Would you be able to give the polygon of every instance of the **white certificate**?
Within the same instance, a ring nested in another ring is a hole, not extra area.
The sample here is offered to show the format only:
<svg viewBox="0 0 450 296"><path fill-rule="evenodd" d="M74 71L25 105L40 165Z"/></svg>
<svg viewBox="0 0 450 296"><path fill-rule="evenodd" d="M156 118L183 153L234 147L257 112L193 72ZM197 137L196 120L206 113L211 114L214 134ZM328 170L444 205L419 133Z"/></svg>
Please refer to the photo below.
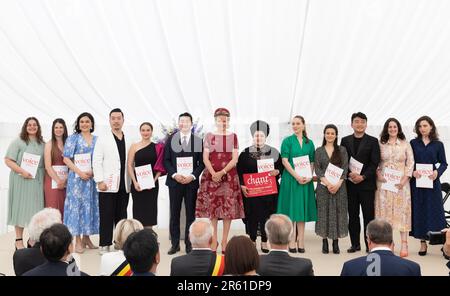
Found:
<svg viewBox="0 0 450 296"><path fill-rule="evenodd" d="M274 160L273 158L269 158L267 159L263 159L257 160L257 165L258 173L269 172L274 170Z"/></svg>
<svg viewBox="0 0 450 296"><path fill-rule="evenodd" d="M433 165L431 164L421 164L417 163L416 166L416 170L420 175L421 173L421 178L416 179L416 187L419 188L433 188L433 180L428 177L432 175L433 175Z"/></svg>
<svg viewBox="0 0 450 296"><path fill-rule="evenodd" d="M68 167L64 165L55 165L51 167L53 168L59 179L64 180L67 178L68 172ZM56 181L52 179L51 188L52 189L58 189Z"/></svg>
<svg viewBox="0 0 450 296"><path fill-rule="evenodd" d="M151 189L155 187L154 177L153 174L151 164L150 164L142 166L136 167L135 166L136 177L139 184L142 190L149 189Z"/></svg>
<svg viewBox="0 0 450 296"><path fill-rule="evenodd" d="M89 172L92 170L91 159L91 154L89 153L86 153L82 154L75 154L74 157L74 164L83 172Z"/></svg>
<svg viewBox="0 0 450 296"><path fill-rule="evenodd" d="M41 156L39 155L24 152L22 158L20 167L26 171L31 174L33 179L37 176L36 175L40 160Z"/></svg>
<svg viewBox="0 0 450 296"><path fill-rule="evenodd" d="M352 157L351 156L349 163L349 167L350 171L354 173L361 174L362 169L364 164L358 161Z"/></svg>
<svg viewBox="0 0 450 296"><path fill-rule="evenodd" d="M119 186L120 177L119 174L111 174L107 176L106 177L103 181L106 184L107 188L106 190L99 190L98 185L97 183L97 190L100 192L109 192L113 193L118 192Z"/></svg>
<svg viewBox="0 0 450 296"><path fill-rule="evenodd" d="M296 172L299 176L308 178L312 178L312 172L311 165L309 160L309 156L306 155L306 156L297 157L293 158L294 167Z"/></svg>
<svg viewBox="0 0 450 296"><path fill-rule="evenodd" d="M331 184L335 185L338 183L342 176L344 170L330 163L329 164L326 169L325 173L325 177Z"/></svg>
<svg viewBox="0 0 450 296"><path fill-rule="evenodd" d="M186 177L186 176L190 176L193 172L193 157L177 157L176 161L177 169L177 173Z"/></svg>
<svg viewBox="0 0 450 296"><path fill-rule="evenodd" d="M398 193L398 189L395 185L399 184L403 175L403 173L397 170L391 169L386 167L383 171L383 176L386 180L386 182L381 184L381 189L389 191L396 193Z"/></svg>

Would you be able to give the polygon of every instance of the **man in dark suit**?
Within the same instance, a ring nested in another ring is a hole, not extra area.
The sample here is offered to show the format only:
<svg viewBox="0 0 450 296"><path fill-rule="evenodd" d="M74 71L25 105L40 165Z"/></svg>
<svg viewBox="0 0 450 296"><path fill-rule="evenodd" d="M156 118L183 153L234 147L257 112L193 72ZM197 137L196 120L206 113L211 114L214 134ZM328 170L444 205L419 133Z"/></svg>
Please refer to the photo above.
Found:
<svg viewBox="0 0 450 296"><path fill-rule="evenodd" d="M381 219L377 219L370 222L367 227L367 238L370 250L370 254L366 256L354 259L344 263L341 273L341 276L421 276L420 266L415 262L398 257L393 252L394 246L393 241L392 226L386 221Z"/></svg>
<svg viewBox="0 0 450 296"><path fill-rule="evenodd" d="M157 267L160 261L159 246L156 233L151 229L146 228L140 231L130 234L124 244L123 249L124 255L133 273L132 276L155 276L156 274Z"/></svg>
<svg viewBox="0 0 450 296"><path fill-rule="evenodd" d="M288 252L288 248L291 238L293 229L292 222L288 216L281 214L273 214L265 225L266 234L267 234L271 249L267 255L260 255L260 263L257 272L260 276L313 276L314 274L311 260L302 258L291 257Z"/></svg>
<svg viewBox="0 0 450 296"><path fill-rule="evenodd" d="M179 130L167 140L164 153L164 165L167 172L166 184L169 188L170 210L170 225L171 247L167 254L172 255L180 250L180 214L182 202L184 197L186 215L185 238L186 253L190 252L192 247L188 237L189 228L195 217L195 213L196 201L200 175L204 169L203 158L203 143L202 139L192 133L192 116L188 112L179 115ZM189 172L182 168L183 164L186 164L186 159L191 165Z"/></svg>
<svg viewBox="0 0 450 296"><path fill-rule="evenodd" d="M171 266L171 276L218 276L222 275L224 268L224 259L222 255L217 254L211 250L213 229L210 220L206 218L197 218L191 225L189 231L189 237L193 247L192 251L188 254L181 256L172 259Z"/></svg>
<svg viewBox="0 0 450 296"><path fill-rule="evenodd" d="M75 262L71 257L71 253L73 252L72 235L66 226L62 224L54 224L49 228L45 229L42 233L40 237L41 250L47 262L44 263L23 274L23 276L88 276L79 270Z"/></svg>
<svg viewBox="0 0 450 296"><path fill-rule="evenodd" d="M352 246L346 252L353 253L361 250L360 239L361 226L360 223L360 205L362 210L364 223L364 237L366 237L365 231L369 222L374 219L375 212L374 205L376 186L376 172L380 159L380 151L379 144L377 139L365 133L367 126L367 116L363 113L359 112L353 114L351 118L351 123L354 133L342 139L341 145L346 148L349 158L350 167L347 180L349 224L349 231ZM357 161L363 165L361 172L359 174L355 169L351 172L353 159ZM365 239L366 252L368 252L368 243Z"/></svg>

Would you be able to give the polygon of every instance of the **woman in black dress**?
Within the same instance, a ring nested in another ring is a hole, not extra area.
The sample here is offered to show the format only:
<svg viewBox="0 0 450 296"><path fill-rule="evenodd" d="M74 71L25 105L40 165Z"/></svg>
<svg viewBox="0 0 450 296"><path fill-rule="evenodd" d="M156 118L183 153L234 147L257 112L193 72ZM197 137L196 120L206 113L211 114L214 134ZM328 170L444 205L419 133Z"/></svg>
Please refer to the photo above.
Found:
<svg viewBox="0 0 450 296"><path fill-rule="evenodd" d="M131 145L128 156L128 172L132 180L132 185L131 190L133 201L133 218L141 222L144 227L151 227L157 224L157 208L159 185L158 178L166 173L163 164L163 154L164 148L163 144L155 143L151 142L151 138L153 130L153 126L147 122L143 122L140 127L141 141ZM137 180L135 172L135 167L138 167L150 164L154 176L155 188L142 190Z"/></svg>
<svg viewBox="0 0 450 296"><path fill-rule="evenodd" d="M278 181L283 169L282 160L278 150L266 144L266 138L269 134L270 128L266 122L258 120L250 126L250 130L253 137L253 145L247 148L240 153L237 165L238 173L242 191L244 195L244 205L246 230L252 241L256 244L258 229L261 235L261 249L263 253L268 253L267 242L267 237L265 231L265 222L269 219L270 215L276 212L278 198L278 194L269 195L267 196L251 197L247 198L247 188L244 183L243 174L256 173L266 171L270 171L271 175L276 177L278 191L279 189L279 183ZM264 166L261 161L265 159L273 159L273 167ZM260 171L258 171L258 161L260 166Z"/></svg>

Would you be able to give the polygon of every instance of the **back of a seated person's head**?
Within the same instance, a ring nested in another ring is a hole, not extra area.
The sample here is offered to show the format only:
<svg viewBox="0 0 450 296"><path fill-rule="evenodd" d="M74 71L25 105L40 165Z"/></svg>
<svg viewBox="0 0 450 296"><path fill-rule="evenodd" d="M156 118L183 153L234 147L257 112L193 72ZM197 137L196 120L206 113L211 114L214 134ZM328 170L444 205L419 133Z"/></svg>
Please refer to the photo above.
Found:
<svg viewBox="0 0 450 296"><path fill-rule="evenodd" d="M45 208L33 215L28 225L28 231L30 240L36 242L40 242L40 236L44 230L57 223L62 223L61 214L59 210L51 208Z"/></svg>
<svg viewBox="0 0 450 296"><path fill-rule="evenodd" d="M48 261L53 262L57 262L61 260L70 251L70 247L72 243L72 236L70 232L67 227L63 224L54 224L48 228L43 231L40 237L41 250L44 256Z"/></svg>
<svg viewBox="0 0 450 296"><path fill-rule="evenodd" d="M243 275L251 271L256 271L259 266L259 255L254 244L249 237L243 235L235 236L231 238L227 245L225 253L225 267L224 274L233 275Z"/></svg>
<svg viewBox="0 0 450 296"><path fill-rule="evenodd" d="M367 226L366 233L368 240L373 243L379 245L383 245L390 246L393 242L393 232L391 224L387 221L383 219L375 219L370 222Z"/></svg>
<svg viewBox="0 0 450 296"><path fill-rule="evenodd" d="M267 234L270 245L288 245L291 239L292 232L293 230L292 223L291 219L287 216L282 214L272 214L266 222L265 226L265 230Z"/></svg>
<svg viewBox="0 0 450 296"><path fill-rule="evenodd" d="M130 234L125 242L123 249L124 255L131 268L134 273L142 273L149 272L153 265L159 263L157 259L157 255L159 250L156 233L150 229L144 229L137 232Z"/></svg>
<svg viewBox="0 0 450 296"><path fill-rule="evenodd" d="M200 248L206 248L210 246L213 232L213 228L211 222L208 218L198 218L190 225L189 232L189 238L191 243L193 247Z"/></svg>
<svg viewBox="0 0 450 296"><path fill-rule="evenodd" d="M119 221L115 228L114 239L115 248L119 250L122 250L125 242L129 235L133 233L144 229L144 228L141 222L135 219L121 219L123 220Z"/></svg>

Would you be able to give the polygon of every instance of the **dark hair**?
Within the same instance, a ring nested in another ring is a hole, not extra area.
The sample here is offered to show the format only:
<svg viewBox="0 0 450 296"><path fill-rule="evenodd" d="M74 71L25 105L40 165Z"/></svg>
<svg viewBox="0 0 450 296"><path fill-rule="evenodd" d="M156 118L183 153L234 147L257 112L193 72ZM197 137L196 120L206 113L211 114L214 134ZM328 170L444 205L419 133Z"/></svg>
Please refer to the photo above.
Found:
<svg viewBox="0 0 450 296"><path fill-rule="evenodd" d="M336 138L333 143L334 149L332 155L330 159L330 163L339 167L342 165L342 160L340 151L339 147L337 143L338 135L338 128L333 124L327 124L324 129L323 132L324 136L322 144L323 148L325 146L327 142L326 143L325 134L327 129L334 129L334 130L336 134Z"/></svg>
<svg viewBox="0 0 450 296"><path fill-rule="evenodd" d="M268 123L264 121L260 120L256 120L258 121L253 122L250 127L251 134L253 137L256 131L260 131L264 133L266 137L269 135L270 131L270 127Z"/></svg>
<svg viewBox="0 0 450 296"><path fill-rule="evenodd" d="M367 117L364 113L360 112L356 112L358 113L353 113L351 117L351 121L352 123L354 119L357 118L363 119L367 121Z"/></svg>
<svg viewBox="0 0 450 296"><path fill-rule="evenodd" d="M122 117L124 117L124 115L121 109L119 108L115 108L111 110L109 114L110 117L112 113L121 113Z"/></svg>
<svg viewBox="0 0 450 296"><path fill-rule="evenodd" d="M380 141L382 144L386 144L387 143L389 139L389 135L388 130L390 122L395 122L397 126L398 130L398 135L397 137L402 140L405 140L406 138L402 130L402 127L399 121L395 118L389 118L385 123L382 131L380 135Z"/></svg>
<svg viewBox="0 0 450 296"><path fill-rule="evenodd" d="M133 272L138 273L142 273L147 272L150 270L156 259L156 256L159 250L156 233L150 229L143 229L143 230L130 234L124 244L123 249L124 255L130 266Z"/></svg>
<svg viewBox="0 0 450 296"><path fill-rule="evenodd" d="M304 126L303 132L303 136L306 138L305 143L309 143L309 138L307 136L306 127ZM295 118L294 119L296 118L301 120L304 125L305 125L305 121L303 116L297 115L293 117Z"/></svg>
<svg viewBox="0 0 450 296"><path fill-rule="evenodd" d="M57 223L48 228L44 230L40 236L39 241L40 241L41 251L46 259L51 262L57 262L61 260L68 251L69 247L72 242L72 236L70 232L67 227L63 224Z"/></svg>
<svg viewBox="0 0 450 296"><path fill-rule="evenodd" d="M95 125L94 118L91 114L87 112L83 112L78 116L74 125L74 132L77 133L81 133L80 124L80 122L81 118L86 117L87 117L91 120L92 124L92 126L90 130L91 133L94 132L94 127Z"/></svg>
<svg viewBox="0 0 450 296"><path fill-rule="evenodd" d="M422 116L417 120L415 124L414 131L417 135L417 138L421 139L422 137L422 136L419 130L421 120L422 121L427 121L428 123L432 128L429 136L430 140L439 140L439 136L435 125L433 120L428 116Z"/></svg>
<svg viewBox="0 0 450 296"><path fill-rule="evenodd" d="M140 125L139 130L145 125L148 125L151 129L153 132L153 125L149 122L144 122Z"/></svg>
<svg viewBox="0 0 450 296"><path fill-rule="evenodd" d="M193 121L193 119L191 114L187 112L183 112L185 113L180 114L178 118L179 119L182 117L189 117L192 123Z"/></svg>
<svg viewBox="0 0 450 296"><path fill-rule="evenodd" d="M235 236L228 242L225 254L225 267L224 274L238 275L242 275L248 272L253 270L257 270L259 266L259 256L257 251L251 239L243 235Z"/></svg>
<svg viewBox="0 0 450 296"><path fill-rule="evenodd" d="M37 118L35 117L28 117L23 124L21 129L20 138L21 139L26 142L27 146L28 145L30 140L27 130L27 126L29 122L29 121L33 120L36 122L38 129L36 133L36 141L40 144L44 143L44 141L42 135L41 126Z"/></svg>
<svg viewBox="0 0 450 296"><path fill-rule="evenodd" d="M56 136L54 130L55 126L59 123L59 124L63 125L64 131L62 138L63 144L64 145L66 140L68 136L68 133L66 124L64 120L60 118L58 118L54 120L52 124L51 149L51 158L54 159L58 156L57 153L58 149Z"/></svg>
<svg viewBox="0 0 450 296"><path fill-rule="evenodd" d="M376 244L390 245L393 241L393 232L391 224L385 220L381 219L375 219L370 222L367 226L366 234L369 239Z"/></svg>

